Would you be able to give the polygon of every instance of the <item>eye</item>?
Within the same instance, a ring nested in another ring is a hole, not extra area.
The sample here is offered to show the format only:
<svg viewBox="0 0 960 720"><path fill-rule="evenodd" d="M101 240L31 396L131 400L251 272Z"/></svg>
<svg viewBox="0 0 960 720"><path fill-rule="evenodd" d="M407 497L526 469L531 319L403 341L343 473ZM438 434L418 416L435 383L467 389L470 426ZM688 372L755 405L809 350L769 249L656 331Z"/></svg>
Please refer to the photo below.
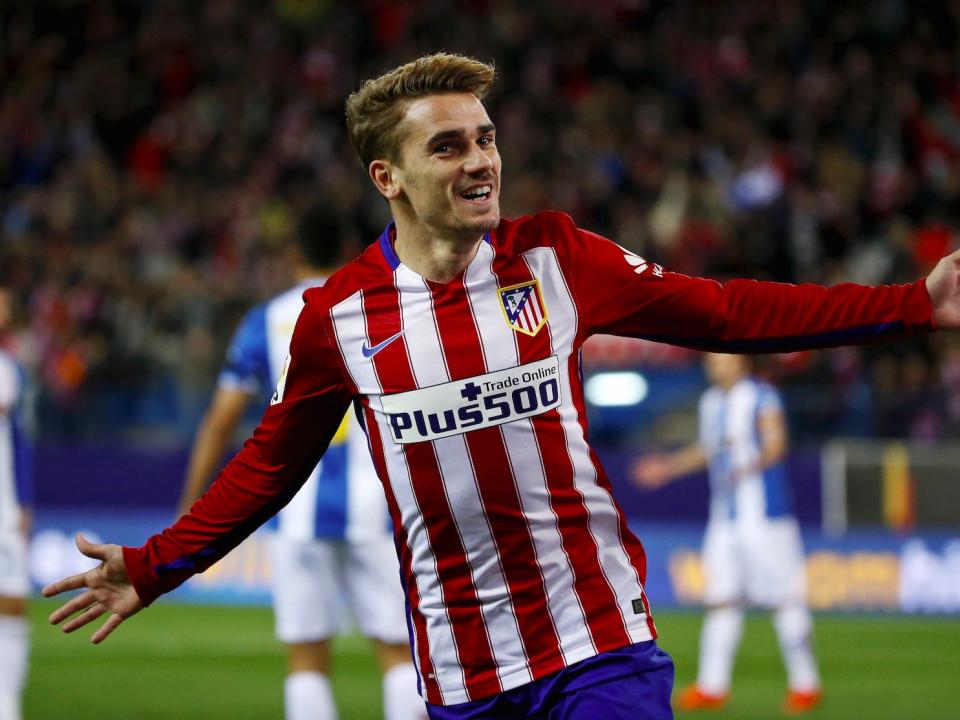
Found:
<svg viewBox="0 0 960 720"><path fill-rule="evenodd" d="M435 147L433 152L436 154L449 154L455 150L455 146L451 143L443 143L436 146Z"/></svg>
<svg viewBox="0 0 960 720"><path fill-rule="evenodd" d="M490 135L485 135L478 139L477 143L483 146L488 146L494 144L494 137Z"/></svg>

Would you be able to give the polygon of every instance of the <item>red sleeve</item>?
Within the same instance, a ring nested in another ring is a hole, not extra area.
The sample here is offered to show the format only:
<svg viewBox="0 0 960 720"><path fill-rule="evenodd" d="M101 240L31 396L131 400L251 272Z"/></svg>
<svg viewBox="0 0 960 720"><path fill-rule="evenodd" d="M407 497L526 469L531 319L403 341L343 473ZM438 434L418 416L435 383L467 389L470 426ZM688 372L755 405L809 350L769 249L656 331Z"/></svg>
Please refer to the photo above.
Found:
<svg viewBox="0 0 960 720"><path fill-rule="evenodd" d="M672 273L623 249L619 245L592 233L575 228L561 254L566 256L566 265L583 326L584 339L593 334L609 334L636 337L699 349L735 353L768 353L890 340L917 332L935 330L932 305L923 280L907 285L869 287L847 283L829 288L812 284L798 285L738 279L724 283Z"/></svg>
<svg viewBox="0 0 960 720"><path fill-rule="evenodd" d="M338 350L331 342L325 326L325 315L308 302L297 323L291 343L291 358L287 370L278 387L278 392L252 436L219 475L208 491L171 527L152 537L140 548L123 547L126 569L142 602L147 606L161 594L172 590L194 574L205 570L235 547L255 529L278 511L294 496L321 458L350 404L351 393L345 381Z"/></svg>

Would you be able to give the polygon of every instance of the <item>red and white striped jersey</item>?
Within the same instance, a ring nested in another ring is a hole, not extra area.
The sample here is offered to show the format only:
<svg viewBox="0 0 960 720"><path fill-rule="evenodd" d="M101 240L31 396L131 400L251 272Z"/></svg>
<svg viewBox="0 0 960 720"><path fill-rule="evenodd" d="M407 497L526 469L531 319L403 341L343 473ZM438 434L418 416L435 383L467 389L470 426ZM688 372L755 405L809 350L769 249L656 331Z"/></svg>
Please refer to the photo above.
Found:
<svg viewBox="0 0 960 720"><path fill-rule="evenodd" d="M373 458L391 510L408 607L413 652L429 703L449 704L482 698L526 683L595 654L656 636L643 590L645 559L641 544L630 531L589 441L578 357L584 340L598 332L656 339L699 348L765 352L861 342L932 328L932 309L924 284L868 288L848 284L832 288L738 281L722 284L667 272L607 240L577 228L565 214L545 213L502 223L482 244L463 274L446 284L428 281L399 262L392 247L391 228L359 258L309 292L291 344L291 358L273 403L250 440L189 514L140 549L124 548L128 572L145 604L211 564L289 500L321 456L351 400L359 404Z"/></svg>

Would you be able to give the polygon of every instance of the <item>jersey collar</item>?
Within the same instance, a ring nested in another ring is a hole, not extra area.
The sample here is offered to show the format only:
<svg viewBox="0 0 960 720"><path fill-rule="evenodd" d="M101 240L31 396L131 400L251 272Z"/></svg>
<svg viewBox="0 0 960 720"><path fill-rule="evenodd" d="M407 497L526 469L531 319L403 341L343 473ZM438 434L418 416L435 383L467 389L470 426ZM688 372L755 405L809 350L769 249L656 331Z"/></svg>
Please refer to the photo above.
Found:
<svg viewBox="0 0 960 720"><path fill-rule="evenodd" d="M378 242L381 252L391 270L397 270L401 264L394 247L394 240L396 236L396 229L395 224L392 220L386 227L379 237ZM483 238L486 243L492 244L492 239L489 232L485 232Z"/></svg>

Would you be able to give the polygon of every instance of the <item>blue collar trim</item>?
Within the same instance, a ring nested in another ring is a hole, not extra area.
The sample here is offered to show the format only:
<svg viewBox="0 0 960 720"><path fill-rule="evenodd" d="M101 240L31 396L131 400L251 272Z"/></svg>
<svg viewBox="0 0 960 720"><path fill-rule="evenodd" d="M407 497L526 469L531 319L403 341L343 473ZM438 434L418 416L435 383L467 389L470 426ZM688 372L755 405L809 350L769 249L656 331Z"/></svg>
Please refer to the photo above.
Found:
<svg viewBox="0 0 960 720"><path fill-rule="evenodd" d="M395 223L391 221L386 227L378 238L378 242L382 253L385 259L392 270L396 270L401 263L396 253L390 236L395 235ZM483 236L484 241L492 246L492 238L489 232L485 232Z"/></svg>

